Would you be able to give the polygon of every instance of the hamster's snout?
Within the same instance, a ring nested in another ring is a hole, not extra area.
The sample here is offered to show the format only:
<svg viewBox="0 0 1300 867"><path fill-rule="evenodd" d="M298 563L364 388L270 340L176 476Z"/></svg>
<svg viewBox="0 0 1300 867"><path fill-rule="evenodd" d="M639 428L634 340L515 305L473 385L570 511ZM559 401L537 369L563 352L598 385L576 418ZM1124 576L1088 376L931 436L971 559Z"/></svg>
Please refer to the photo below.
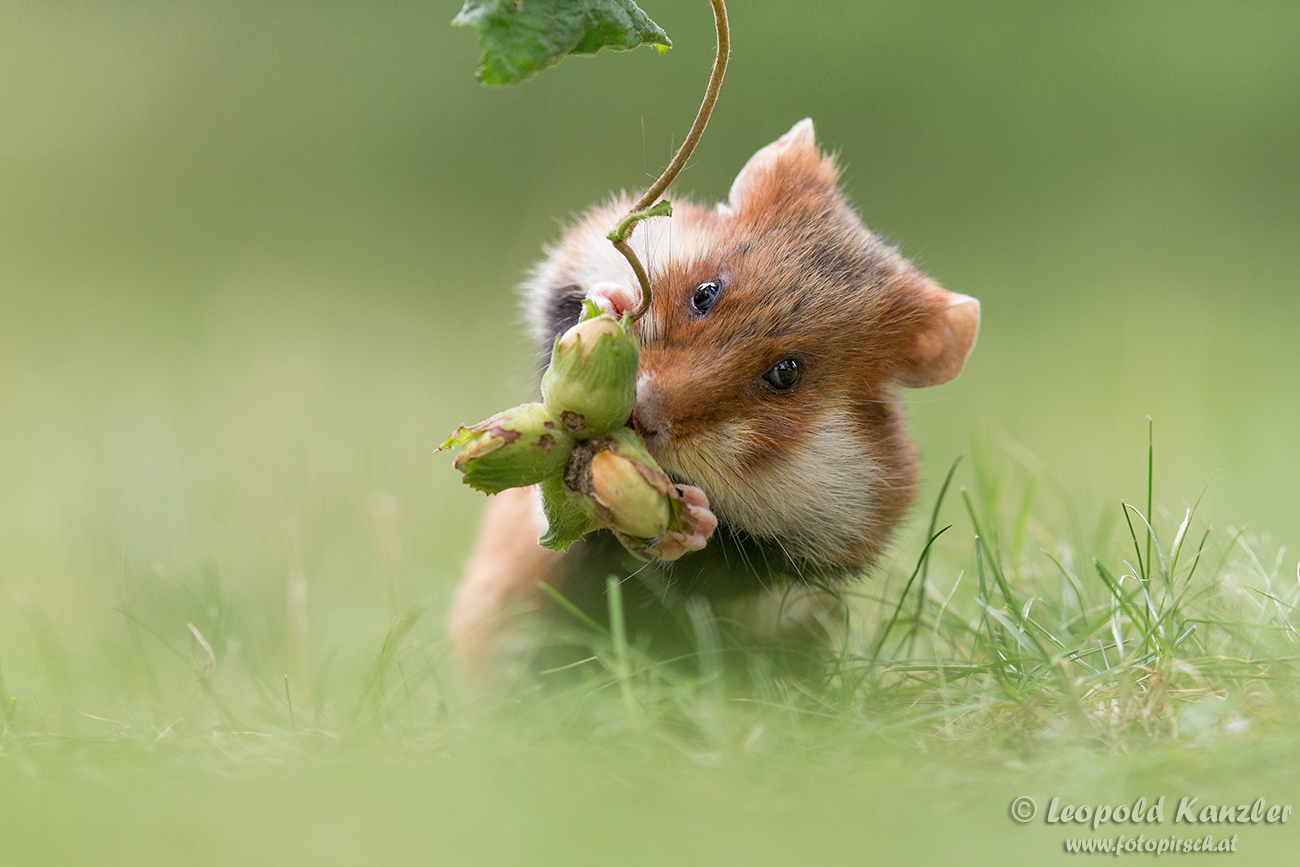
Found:
<svg viewBox="0 0 1300 867"><path fill-rule="evenodd" d="M653 453L662 446L663 440L671 433L672 421L667 412L663 395L658 386L654 373L642 371L638 378L636 390L636 400L632 415L632 425L641 435Z"/></svg>

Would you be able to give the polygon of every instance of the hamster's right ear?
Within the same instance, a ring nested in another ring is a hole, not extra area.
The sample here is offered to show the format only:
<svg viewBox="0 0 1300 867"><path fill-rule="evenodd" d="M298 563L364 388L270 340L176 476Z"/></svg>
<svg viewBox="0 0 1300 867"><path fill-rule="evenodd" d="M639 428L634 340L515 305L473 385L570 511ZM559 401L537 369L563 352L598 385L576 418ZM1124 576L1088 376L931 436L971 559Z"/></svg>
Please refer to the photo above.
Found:
<svg viewBox="0 0 1300 867"><path fill-rule="evenodd" d="M898 376L899 383L906 387L917 388L942 384L956 378L961 372L978 335L980 316L980 303L973 297L946 291L927 279L926 293L931 312L923 321L921 327L914 335Z"/></svg>

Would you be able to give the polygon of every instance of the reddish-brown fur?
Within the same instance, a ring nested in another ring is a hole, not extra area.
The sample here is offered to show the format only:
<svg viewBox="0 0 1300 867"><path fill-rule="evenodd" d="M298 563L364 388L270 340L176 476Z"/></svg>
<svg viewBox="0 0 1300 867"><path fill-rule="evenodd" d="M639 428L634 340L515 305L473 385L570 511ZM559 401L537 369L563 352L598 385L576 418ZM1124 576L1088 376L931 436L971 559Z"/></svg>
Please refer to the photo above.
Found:
<svg viewBox="0 0 1300 867"><path fill-rule="evenodd" d="M858 573L879 554L916 493L915 452L904 431L899 387L935 384L955 377L973 343L978 323L978 302L945 292L864 227L838 188L838 167L814 143L811 123L806 121L755 156L737 178L728 205L711 209L678 200L669 226L643 224L634 236L655 290L651 310L638 326L642 348L636 422L653 454L672 475L704 489L719 520L752 537L772 539L792 556L789 582L801 579L800 562L822 575ZM561 561L536 548L537 520L524 521L519 493L495 497L457 602L453 628L461 661L480 672L497 664L493 649L505 634L503 608L540 602L539 582L549 580ZM544 343L553 337L555 307L563 294L586 291L596 280L637 285L602 236L628 206L621 200L594 210L555 247L530 286L532 323ZM772 388L761 376L779 359L797 358L802 377L788 392ZM691 310L690 299L699 284L715 281L723 288L707 316Z"/></svg>

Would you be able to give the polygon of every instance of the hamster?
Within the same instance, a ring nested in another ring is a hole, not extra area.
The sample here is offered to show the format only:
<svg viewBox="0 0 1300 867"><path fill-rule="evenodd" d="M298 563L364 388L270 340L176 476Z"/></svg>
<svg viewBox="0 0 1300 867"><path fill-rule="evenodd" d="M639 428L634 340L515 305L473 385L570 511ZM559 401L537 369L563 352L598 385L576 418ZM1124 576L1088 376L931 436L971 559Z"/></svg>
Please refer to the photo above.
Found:
<svg viewBox="0 0 1300 867"><path fill-rule="evenodd" d="M726 201L711 208L675 199L672 217L641 222L630 241L651 277L652 305L636 327L641 350L636 403L631 422L662 467L681 485L703 529L694 538L666 540L648 565L630 556L607 530L586 535L563 554L541 549L535 541L546 526L535 489L513 489L491 497L450 618L454 654L471 681L485 684L520 662L530 641L527 623L569 617L553 601L546 584L594 619L604 618L606 576L620 576L631 625L653 629L672 619L664 600L703 596L720 615L766 635L813 628L836 603L825 591L866 572L884 548L918 489L915 449L906 436L900 391L952 381L961 371L978 335L979 301L944 290L863 225L839 186L836 160L818 150L812 121L806 119L752 156L736 177ZM615 313L637 307L641 291L630 267L605 236L630 208L631 197L623 196L590 210L555 243L524 286L528 325L545 359L556 336L575 323L587 297Z"/></svg>

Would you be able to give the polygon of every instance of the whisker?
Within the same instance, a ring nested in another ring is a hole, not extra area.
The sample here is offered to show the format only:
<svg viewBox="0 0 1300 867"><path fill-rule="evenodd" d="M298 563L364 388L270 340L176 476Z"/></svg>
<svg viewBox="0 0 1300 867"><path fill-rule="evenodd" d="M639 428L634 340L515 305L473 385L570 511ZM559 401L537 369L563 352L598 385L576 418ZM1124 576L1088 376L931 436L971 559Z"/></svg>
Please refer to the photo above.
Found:
<svg viewBox="0 0 1300 867"><path fill-rule="evenodd" d="M779 537L774 537L775 542L785 555L787 560L794 569L797 576L802 583L807 583L807 580L795 559L790 554L781 541Z"/></svg>

